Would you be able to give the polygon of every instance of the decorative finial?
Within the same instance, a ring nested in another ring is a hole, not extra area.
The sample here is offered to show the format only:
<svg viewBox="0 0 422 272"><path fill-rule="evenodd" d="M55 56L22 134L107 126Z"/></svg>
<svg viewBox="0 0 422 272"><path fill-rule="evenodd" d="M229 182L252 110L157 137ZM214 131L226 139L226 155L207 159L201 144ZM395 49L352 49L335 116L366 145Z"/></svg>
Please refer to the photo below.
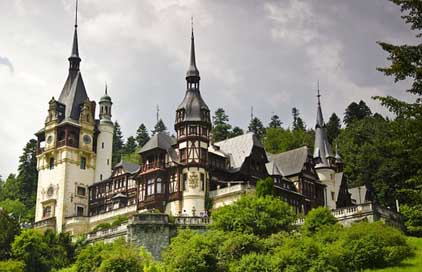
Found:
<svg viewBox="0 0 422 272"><path fill-rule="evenodd" d="M105 95L108 95L108 86L106 80L105 83Z"/></svg>
<svg viewBox="0 0 422 272"><path fill-rule="evenodd" d="M157 123L158 123L160 119L159 120L159 115L160 109L158 104L157 103L156 110L157 111L156 114Z"/></svg>
<svg viewBox="0 0 422 272"><path fill-rule="evenodd" d="M319 83L319 79L317 82L317 92L318 104L320 104L320 96L321 98L320 92Z"/></svg>
<svg viewBox="0 0 422 272"><path fill-rule="evenodd" d="M75 20L75 28L79 27L78 26L77 22L78 18L78 0L76 0L76 5Z"/></svg>
<svg viewBox="0 0 422 272"><path fill-rule="evenodd" d="M254 119L253 106L251 106L251 121Z"/></svg>

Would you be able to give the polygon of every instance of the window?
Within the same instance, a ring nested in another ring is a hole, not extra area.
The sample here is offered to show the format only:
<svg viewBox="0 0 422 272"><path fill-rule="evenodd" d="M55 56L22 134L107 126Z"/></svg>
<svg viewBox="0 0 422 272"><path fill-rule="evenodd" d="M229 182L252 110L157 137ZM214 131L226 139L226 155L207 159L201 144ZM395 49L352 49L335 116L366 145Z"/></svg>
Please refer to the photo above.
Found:
<svg viewBox="0 0 422 272"><path fill-rule="evenodd" d="M179 134L180 136L184 136L185 134L185 128L183 125L181 128L180 126Z"/></svg>
<svg viewBox="0 0 422 272"><path fill-rule="evenodd" d="M176 175L170 175L170 181L169 192L172 193L177 192L177 184Z"/></svg>
<svg viewBox="0 0 422 272"><path fill-rule="evenodd" d="M334 202L335 199L335 193L333 192L331 192L331 197Z"/></svg>
<svg viewBox="0 0 422 272"><path fill-rule="evenodd" d="M186 191L187 189L187 175L185 172L183 175L183 190Z"/></svg>
<svg viewBox="0 0 422 272"><path fill-rule="evenodd" d="M52 212L51 206L45 206L43 209L43 218L47 218L51 217L51 210Z"/></svg>
<svg viewBox="0 0 422 272"><path fill-rule="evenodd" d="M110 160L108 158L107 161L107 165L109 165Z"/></svg>
<svg viewBox="0 0 422 272"><path fill-rule="evenodd" d="M181 149L180 152L181 161L185 161L187 157L187 150L185 149Z"/></svg>
<svg viewBox="0 0 422 272"><path fill-rule="evenodd" d="M50 170L54 169L54 158L50 158L49 163L49 168Z"/></svg>
<svg viewBox="0 0 422 272"><path fill-rule="evenodd" d="M207 160L207 149L203 148L201 150L201 160L202 162L206 162Z"/></svg>
<svg viewBox="0 0 422 272"><path fill-rule="evenodd" d="M157 178L156 183L156 193L158 194L163 193L162 190L162 180L161 178Z"/></svg>
<svg viewBox="0 0 422 272"><path fill-rule="evenodd" d="M86 158L85 157L81 157L80 162L80 169L86 169Z"/></svg>
<svg viewBox="0 0 422 272"><path fill-rule="evenodd" d="M77 194L81 196L86 196L86 188L81 186L77 186Z"/></svg>
<svg viewBox="0 0 422 272"><path fill-rule="evenodd" d="M141 185L140 183L139 192L139 201L143 201L145 197L145 190L143 182Z"/></svg>
<svg viewBox="0 0 422 272"><path fill-rule="evenodd" d="M101 173L100 176L100 182L103 178L103 175Z"/></svg>
<svg viewBox="0 0 422 272"><path fill-rule="evenodd" d="M149 179L147 182L147 195L153 195L154 193L154 179Z"/></svg>
<svg viewBox="0 0 422 272"><path fill-rule="evenodd" d="M84 208L80 206L77 206L76 215L79 216L84 216Z"/></svg>
<svg viewBox="0 0 422 272"><path fill-rule="evenodd" d="M102 142L102 149L104 149L104 142Z"/></svg>
<svg viewBox="0 0 422 272"><path fill-rule="evenodd" d="M189 135L197 135L197 126L190 126L189 129Z"/></svg>
<svg viewBox="0 0 422 272"><path fill-rule="evenodd" d="M204 191L205 185L205 176L202 172L200 175L200 190L203 191Z"/></svg>

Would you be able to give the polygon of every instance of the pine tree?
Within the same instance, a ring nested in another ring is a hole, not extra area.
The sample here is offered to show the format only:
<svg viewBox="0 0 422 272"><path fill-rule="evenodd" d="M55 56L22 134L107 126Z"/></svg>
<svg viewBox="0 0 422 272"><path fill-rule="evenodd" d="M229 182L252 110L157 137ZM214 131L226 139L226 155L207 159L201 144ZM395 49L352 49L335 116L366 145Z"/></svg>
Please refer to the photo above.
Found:
<svg viewBox="0 0 422 272"><path fill-rule="evenodd" d="M353 122L359 120L369 117L373 114L372 113L370 109L362 99L359 103L353 102L347 107L345 111L344 116L343 122L348 126Z"/></svg>
<svg viewBox="0 0 422 272"><path fill-rule="evenodd" d="M338 116L334 113L330 116L328 123L326 124L327 136L330 143L332 144L333 142L338 136L340 132L341 126L340 120Z"/></svg>
<svg viewBox="0 0 422 272"><path fill-rule="evenodd" d="M136 135L136 141L139 147L141 147L143 146L149 141L150 137L147 129L146 126L142 123L137 130Z"/></svg>
<svg viewBox="0 0 422 272"><path fill-rule="evenodd" d="M120 125L119 124L116 120L114 124L113 144L112 163L113 166L118 163L121 159L122 151L124 145L123 140L123 136Z"/></svg>
<svg viewBox="0 0 422 272"><path fill-rule="evenodd" d="M37 147L37 142L35 139L31 139L25 146L23 150L23 154L19 158L18 174L17 179L18 184L20 193L19 197L25 204L28 208L32 208L34 206L36 197L37 185L38 178L36 153Z"/></svg>
<svg viewBox="0 0 422 272"><path fill-rule="evenodd" d="M300 116L300 113L298 109L294 107L295 108L292 108L293 121L292 128L293 126L293 130L301 130L305 131L306 130L306 126L304 122Z"/></svg>
<svg viewBox="0 0 422 272"><path fill-rule="evenodd" d="M278 115L273 115L271 118L271 120L268 126L270 128L281 128L282 122L280 120Z"/></svg>
<svg viewBox="0 0 422 272"><path fill-rule="evenodd" d="M262 139L265 134L265 129L262 122L259 118L255 117L251 120L251 121L248 127L248 131L251 132L252 132L260 139Z"/></svg>
<svg viewBox="0 0 422 272"><path fill-rule="evenodd" d="M135 138L133 136L129 136L131 137L128 137L123 149L123 153L126 154L130 154L136 151L137 146Z"/></svg>
<svg viewBox="0 0 422 272"><path fill-rule="evenodd" d="M155 135L156 133L163 132L168 134L167 129L167 128L164 123L162 119L159 119L155 126L154 125L154 130L152 131L152 135Z"/></svg>
<svg viewBox="0 0 422 272"><path fill-rule="evenodd" d="M212 131L213 137L216 142L224 140L230 138L231 133L230 132L232 126L228 123L229 119L229 115L226 115L225 110L222 108L218 108L215 112L214 116L212 117L213 121L213 127Z"/></svg>
<svg viewBox="0 0 422 272"><path fill-rule="evenodd" d="M238 136L245 134L244 133L243 129L239 128L241 127L235 126L237 127L234 127L230 134L230 138L232 138Z"/></svg>

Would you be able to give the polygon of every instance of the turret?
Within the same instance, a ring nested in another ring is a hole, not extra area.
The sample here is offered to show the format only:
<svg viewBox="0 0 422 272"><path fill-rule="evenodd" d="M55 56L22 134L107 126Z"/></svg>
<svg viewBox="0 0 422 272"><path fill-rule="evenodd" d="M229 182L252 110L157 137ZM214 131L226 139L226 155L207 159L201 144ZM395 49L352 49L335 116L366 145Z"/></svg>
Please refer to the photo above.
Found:
<svg viewBox="0 0 422 272"><path fill-rule="evenodd" d="M99 113L100 121L98 127L99 133L97 139L97 156L95 176L95 182L97 182L109 178L111 174L112 164L112 152L113 140L114 126L111 117L112 117L111 110L113 104L111 98L108 94L108 89L106 84L104 94L101 98L99 103L100 109L100 115Z"/></svg>
<svg viewBox="0 0 422 272"><path fill-rule="evenodd" d="M209 140L211 127L210 116L210 112L208 107L201 96L199 88L200 75L196 63L194 36L192 28L191 38L190 63L186 75L186 92L183 100L176 110L176 116L175 127L177 134L177 143L179 151L179 159L183 167L179 176L182 185L183 193L183 200L181 204L182 212L191 215L197 215L205 210L205 195L208 185L208 173L207 169Z"/></svg>

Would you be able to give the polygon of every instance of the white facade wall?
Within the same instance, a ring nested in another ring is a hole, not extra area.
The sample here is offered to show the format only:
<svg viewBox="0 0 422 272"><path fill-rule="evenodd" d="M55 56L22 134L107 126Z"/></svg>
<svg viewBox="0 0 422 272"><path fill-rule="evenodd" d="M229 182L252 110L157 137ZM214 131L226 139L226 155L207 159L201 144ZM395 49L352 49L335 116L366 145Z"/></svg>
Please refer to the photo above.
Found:
<svg viewBox="0 0 422 272"><path fill-rule="evenodd" d="M186 189L185 187L183 192L182 211L183 215L193 216L193 210L195 210L195 215L197 216L205 212L205 196L207 185L208 177L208 173L203 168L191 167L183 169L182 174L181 180L183 184L183 174L187 173ZM203 188L201 188L201 174L203 174L205 178Z"/></svg>
<svg viewBox="0 0 422 272"><path fill-rule="evenodd" d="M95 170L95 183L108 178L111 176L112 168L112 158L113 136L114 126L111 122L107 122L101 121L99 127L100 132L97 139L97 156Z"/></svg>
<svg viewBox="0 0 422 272"><path fill-rule="evenodd" d="M340 186L336 186L335 177L336 173L333 169L327 168L318 168L320 169L316 169L316 171L321 182L322 183L327 186L326 187L325 198L326 206L330 209L336 209L336 202L338 195L338 187Z"/></svg>

